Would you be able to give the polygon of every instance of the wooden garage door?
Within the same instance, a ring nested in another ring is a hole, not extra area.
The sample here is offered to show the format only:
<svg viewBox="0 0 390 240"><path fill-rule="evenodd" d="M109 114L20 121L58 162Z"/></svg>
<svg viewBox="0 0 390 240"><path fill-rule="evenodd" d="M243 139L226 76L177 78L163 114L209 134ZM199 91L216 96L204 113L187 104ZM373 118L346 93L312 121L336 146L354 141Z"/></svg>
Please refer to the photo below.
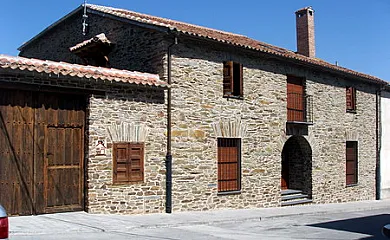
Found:
<svg viewBox="0 0 390 240"><path fill-rule="evenodd" d="M0 202L11 215L24 215L55 212L78 210L83 210L83 157L85 110L84 98L79 96L11 90L0 90L0 198Z"/></svg>

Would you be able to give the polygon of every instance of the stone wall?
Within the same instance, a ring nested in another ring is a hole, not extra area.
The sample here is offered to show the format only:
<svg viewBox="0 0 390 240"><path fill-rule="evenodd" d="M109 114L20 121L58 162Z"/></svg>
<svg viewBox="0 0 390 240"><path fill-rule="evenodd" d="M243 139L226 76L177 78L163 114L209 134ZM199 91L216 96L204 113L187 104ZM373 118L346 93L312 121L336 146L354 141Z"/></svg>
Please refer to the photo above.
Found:
<svg viewBox="0 0 390 240"><path fill-rule="evenodd" d="M313 154L313 200L317 203L323 203L353 201L360 200L375 199L375 174L376 152L376 105L375 86L359 82L352 79L346 79L335 76L314 72L312 73L308 72L307 89L308 94L313 95L314 109L314 120L315 124L311 127L308 138L312 148ZM346 187L345 170L345 157L346 141L358 141L358 183L356 186ZM346 86L354 86L357 90L356 95L357 109L356 113L346 113Z"/></svg>
<svg viewBox="0 0 390 240"><path fill-rule="evenodd" d="M92 96L89 101L89 116L88 120L89 134L88 178L88 184L87 211L93 213L117 213L124 214L157 213L164 212L165 208L165 165L166 143L166 108L164 102L164 91L158 91L118 88L111 88L104 97L96 96ZM113 123L132 123L136 125L145 125L149 130L145 143L144 174L144 183L113 185L113 171L112 142L107 134L106 127ZM96 154L95 145L98 140L104 140L108 147L106 155L102 156Z"/></svg>
<svg viewBox="0 0 390 240"><path fill-rule="evenodd" d="M173 211L204 210L227 208L245 208L278 206L280 198L281 151L283 146L281 142L286 119L286 76L270 70L276 68L277 63L248 55L231 52L208 45L197 45L191 42L187 44L183 39L179 39L179 45L175 46L173 60L172 108L173 136ZM224 195L217 195L217 139L211 127L212 122L232 120L239 118L247 125L247 135L242 139L241 194ZM222 81L223 61L230 60L242 63L244 67L244 99L223 98Z"/></svg>
<svg viewBox="0 0 390 240"><path fill-rule="evenodd" d="M281 153L285 142L290 136L286 134L287 109L286 111L287 74L306 78L306 93L313 96L314 106L314 125L307 127L307 133L301 133L308 141L312 150L312 177L311 192L314 203L342 202L371 199L375 199L375 86L348 79L328 73L324 73L274 60L264 58L259 54L219 47L215 44L199 44L182 38L174 49L172 94L173 98L173 207L174 211L203 210L226 208L246 208L280 206ZM212 122L240 118L248 127L248 133L242 140L242 188L240 194L218 195L217 188L217 141L211 126ZM244 67L244 100L222 97L222 73L223 61L229 60L242 63ZM346 187L345 172L345 152L346 132L353 132L357 136L359 152L359 181L356 186ZM355 86L357 90L357 113L346 113L345 86Z"/></svg>
<svg viewBox="0 0 390 240"><path fill-rule="evenodd" d="M164 34L160 32L150 30L109 18L90 13L88 15L88 22L89 26L87 35L82 35L82 10L72 16L66 19L29 44L20 52L19 56L36 58L40 59L82 64L82 59L70 52L69 48L101 33L105 33L106 37L112 42L113 46L112 50L108 56L110 64L110 67L120 69L160 74L161 77L165 73L164 68L164 61L167 49L164 39Z"/></svg>

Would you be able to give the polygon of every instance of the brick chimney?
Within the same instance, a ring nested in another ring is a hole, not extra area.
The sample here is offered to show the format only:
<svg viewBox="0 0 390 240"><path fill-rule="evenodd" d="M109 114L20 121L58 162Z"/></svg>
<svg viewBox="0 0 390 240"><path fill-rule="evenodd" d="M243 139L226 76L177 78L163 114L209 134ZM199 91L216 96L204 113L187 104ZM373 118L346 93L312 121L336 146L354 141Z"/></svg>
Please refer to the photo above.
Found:
<svg viewBox="0 0 390 240"><path fill-rule="evenodd" d="M310 57L315 57L315 46L314 23L314 11L311 7L307 7L298 10L295 12L296 16L297 42L297 52L300 54Z"/></svg>

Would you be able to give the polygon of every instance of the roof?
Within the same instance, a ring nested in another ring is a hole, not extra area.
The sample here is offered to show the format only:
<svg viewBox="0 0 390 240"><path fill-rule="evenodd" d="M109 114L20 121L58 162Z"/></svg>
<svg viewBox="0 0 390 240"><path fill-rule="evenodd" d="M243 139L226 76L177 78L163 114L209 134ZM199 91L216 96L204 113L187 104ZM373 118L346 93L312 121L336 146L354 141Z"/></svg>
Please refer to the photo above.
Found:
<svg viewBox="0 0 390 240"><path fill-rule="evenodd" d="M8 69L42 73L52 74L99 80L112 82L125 83L148 86L167 87L167 83L161 80L157 74L144 73L132 71L123 70L108 68L89 66L44 60L41 60L29 58L0 55L0 69Z"/></svg>
<svg viewBox="0 0 390 240"><path fill-rule="evenodd" d="M110 45L111 43L107 38L104 33L102 33L95 36L90 39L84 41L74 46L69 48L70 52L71 50L72 52L89 45L93 43L98 43Z"/></svg>
<svg viewBox="0 0 390 240"><path fill-rule="evenodd" d="M158 17L117 8L95 5L91 4L87 4L88 12L100 13L104 16L112 16L119 19L134 21L152 27L156 27L177 32L191 36L201 38L208 39L223 43L256 51L271 55L284 60L292 61L299 64L311 67L316 67L325 70L341 74L345 74L350 77L354 77L371 82L382 84L386 84L388 83L376 77L332 64L317 58L313 58L302 55L290 50L271 45L248 37L246 36L195 25L169 19ZM83 9L83 5L82 5L47 28L20 47L19 50L23 50L23 48L69 17L77 13Z"/></svg>
<svg viewBox="0 0 390 240"><path fill-rule="evenodd" d="M301 63L316 66L341 73L343 73L361 78L382 84L388 84L379 78L342 67L334 65L320 59L307 57L289 50L271 45L263 42L252 39L246 36L222 31L200 26L182 22L135 12L127 10L90 4L86 4L89 9L104 13L113 15L121 18L166 28L177 31L184 34L209 39L228 44L258 51L291 60Z"/></svg>

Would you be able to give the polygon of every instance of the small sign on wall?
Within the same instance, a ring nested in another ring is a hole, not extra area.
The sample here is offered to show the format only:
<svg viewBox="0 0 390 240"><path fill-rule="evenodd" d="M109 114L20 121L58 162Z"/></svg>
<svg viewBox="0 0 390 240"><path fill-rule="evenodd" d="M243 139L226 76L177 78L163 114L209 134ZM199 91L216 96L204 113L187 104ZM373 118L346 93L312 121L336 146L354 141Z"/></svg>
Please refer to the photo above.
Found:
<svg viewBox="0 0 390 240"><path fill-rule="evenodd" d="M102 140L98 140L95 148L96 150L96 155L102 156L100 155L106 155L106 146L104 145L104 141Z"/></svg>

